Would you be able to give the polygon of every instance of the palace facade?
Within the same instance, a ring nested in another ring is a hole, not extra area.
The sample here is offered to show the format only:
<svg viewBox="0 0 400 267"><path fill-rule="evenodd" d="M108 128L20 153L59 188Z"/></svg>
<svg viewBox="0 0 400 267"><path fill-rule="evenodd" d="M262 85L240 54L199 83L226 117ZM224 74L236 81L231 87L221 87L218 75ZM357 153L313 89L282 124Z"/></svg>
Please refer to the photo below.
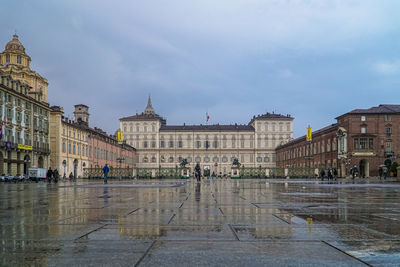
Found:
<svg viewBox="0 0 400 267"><path fill-rule="evenodd" d="M275 148L280 144L285 143L292 139L293 133L293 118L289 115L285 115L270 113L254 116L248 124L244 125L235 124L231 125L167 125L166 120L155 112L149 97L146 109L142 113L120 119L120 127L126 142L136 148L138 168L154 168L165 167L174 168L179 165L182 159L186 158L192 171L196 163L200 163L202 169L208 169L218 175L230 175L233 158L237 158L241 164L247 167L275 167Z"/></svg>

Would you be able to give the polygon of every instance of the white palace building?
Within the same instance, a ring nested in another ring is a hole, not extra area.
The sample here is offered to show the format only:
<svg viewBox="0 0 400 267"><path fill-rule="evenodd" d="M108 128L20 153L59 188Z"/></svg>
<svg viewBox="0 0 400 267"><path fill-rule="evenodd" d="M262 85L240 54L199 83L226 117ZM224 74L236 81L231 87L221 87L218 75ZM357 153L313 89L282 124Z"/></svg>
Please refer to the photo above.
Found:
<svg viewBox="0 0 400 267"><path fill-rule="evenodd" d="M232 162L235 157L246 167L275 167L275 148L279 145L287 142L293 138L293 118L289 115L270 113L254 116L246 126L237 124L231 125L167 125L165 119L156 114L149 97L146 109L142 113L120 119L120 128L123 133L124 139L128 144L136 148L138 168L178 167L182 159L186 158L189 163L188 167L193 170L196 163L200 163L202 169L208 169L218 175L230 175Z"/></svg>

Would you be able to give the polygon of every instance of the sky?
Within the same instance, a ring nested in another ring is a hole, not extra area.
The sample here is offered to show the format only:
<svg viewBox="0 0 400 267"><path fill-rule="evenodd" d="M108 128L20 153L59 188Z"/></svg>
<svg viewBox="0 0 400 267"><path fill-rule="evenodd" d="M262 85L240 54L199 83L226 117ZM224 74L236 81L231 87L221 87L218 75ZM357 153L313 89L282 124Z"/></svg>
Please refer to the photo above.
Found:
<svg viewBox="0 0 400 267"><path fill-rule="evenodd" d="M48 94L50 104L63 106L66 116L72 117L73 104L85 104L89 106L90 124L113 134L119 126L119 118L141 113L145 107L150 93L155 111L167 119L168 125L205 124L206 112L210 115L210 124L247 124L254 115L272 112L294 116L294 137L304 135L308 124L315 130L336 122L335 117L357 108L367 108L381 104L399 104L400 88L400 1L370 0L193 0L148 0L144 1L128 0L70 0L66 1L52 0L0 0L0 50L11 40L15 30L32 61L31 68L49 80Z"/></svg>

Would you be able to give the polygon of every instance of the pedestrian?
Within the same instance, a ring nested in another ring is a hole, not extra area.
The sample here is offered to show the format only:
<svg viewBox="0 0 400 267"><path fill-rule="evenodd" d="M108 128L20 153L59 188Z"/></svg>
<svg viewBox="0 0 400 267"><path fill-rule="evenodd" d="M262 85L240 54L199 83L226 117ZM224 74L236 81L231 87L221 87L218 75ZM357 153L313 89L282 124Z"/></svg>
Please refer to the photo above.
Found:
<svg viewBox="0 0 400 267"><path fill-rule="evenodd" d="M379 180L381 180L383 175L383 171L382 167L379 167L378 173L379 177Z"/></svg>
<svg viewBox="0 0 400 267"><path fill-rule="evenodd" d="M73 180L74 176L72 172L70 172L69 177L68 181L69 179L69 181Z"/></svg>
<svg viewBox="0 0 400 267"><path fill-rule="evenodd" d="M387 176L388 170L387 166L384 166L383 169L384 180L386 180Z"/></svg>
<svg viewBox="0 0 400 267"><path fill-rule="evenodd" d="M328 181L331 180L333 180L332 170L330 167L328 170Z"/></svg>
<svg viewBox="0 0 400 267"><path fill-rule="evenodd" d="M54 182L57 183L59 178L59 173L57 169L55 169L53 173L54 178Z"/></svg>
<svg viewBox="0 0 400 267"><path fill-rule="evenodd" d="M353 179L355 179L356 176L358 172L358 170L355 164L351 170L350 169L350 174L351 174Z"/></svg>
<svg viewBox="0 0 400 267"><path fill-rule="evenodd" d="M216 177L216 175L214 171L213 170L212 177L214 180Z"/></svg>
<svg viewBox="0 0 400 267"><path fill-rule="evenodd" d="M200 182L201 174L201 169L199 163L197 163L195 167L195 176L198 182L199 180Z"/></svg>
<svg viewBox="0 0 400 267"><path fill-rule="evenodd" d="M333 169L333 174L336 181L338 173L336 168Z"/></svg>
<svg viewBox="0 0 400 267"><path fill-rule="evenodd" d="M104 184L107 184L109 169L108 165L106 163L104 167L103 166L104 180Z"/></svg>
<svg viewBox="0 0 400 267"><path fill-rule="evenodd" d="M323 168L320 173L321 179L323 182L325 174L325 170Z"/></svg>
<svg viewBox="0 0 400 267"><path fill-rule="evenodd" d="M52 178L53 174L53 172L50 166L49 168L46 175L48 183L51 183Z"/></svg>

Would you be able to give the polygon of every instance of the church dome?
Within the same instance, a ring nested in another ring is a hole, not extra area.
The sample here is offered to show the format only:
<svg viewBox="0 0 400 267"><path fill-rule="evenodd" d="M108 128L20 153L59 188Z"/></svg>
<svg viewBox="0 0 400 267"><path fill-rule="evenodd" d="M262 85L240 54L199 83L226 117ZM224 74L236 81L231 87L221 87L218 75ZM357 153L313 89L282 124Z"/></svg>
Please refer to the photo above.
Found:
<svg viewBox="0 0 400 267"><path fill-rule="evenodd" d="M24 47L18 39L18 37L15 33L13 36L13 39L6 44L5 49L6 51L24 53L25 55L25 49Z"/></svg>

